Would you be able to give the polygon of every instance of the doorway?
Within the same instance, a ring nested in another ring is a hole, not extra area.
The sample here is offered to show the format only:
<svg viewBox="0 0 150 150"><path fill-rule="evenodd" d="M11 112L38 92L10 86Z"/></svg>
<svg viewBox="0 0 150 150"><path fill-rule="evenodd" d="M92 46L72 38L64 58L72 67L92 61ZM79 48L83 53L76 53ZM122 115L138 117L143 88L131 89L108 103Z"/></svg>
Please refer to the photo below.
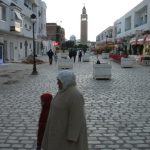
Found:
<svg viewBox="0 0 150 150"><path fill-rule="evenodd" d="M11 41L10 44L10 61L14 61L14 45Z"/></svg>
<svg viewBox="0 0 150 150"><path fill-rule="evenodd" d="M28 42L26 40L24 44L25 48L25 56L26 58L28 54L27 50L28 52Z"/></svg>
<svg viewBox="0 0 150 150"><path fill-rule="evenodd" d="M0 44L0 64L3 64L3 45Z"/></svg>

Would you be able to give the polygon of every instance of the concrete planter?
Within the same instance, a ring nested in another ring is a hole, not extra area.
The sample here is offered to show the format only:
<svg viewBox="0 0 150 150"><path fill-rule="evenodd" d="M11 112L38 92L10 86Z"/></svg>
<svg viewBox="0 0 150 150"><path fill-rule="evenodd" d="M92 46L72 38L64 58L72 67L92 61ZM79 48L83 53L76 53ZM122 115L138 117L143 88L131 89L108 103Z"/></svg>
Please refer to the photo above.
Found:
<svg viewBox="0 0 150 150"><path fill-rule="evenodd" d="M89 62L90 60L90 55L89 54L85 54L82 59L84 63L85 62Z"/></svg>
<svg viewBox="0 0 150 150"><path fill-rule="evenodd" d="M133 67L135 63L135 59L131 58L126 58L122 57L121 60L121 67L127 68L128 67Z"/></svg>
<svg viewBox="0 0 150 150"><path fill-rule="evenodd" d="M100 64L93 64L93 78L96 79L111 79L111 64L106 63L102 63Z"/></svg>
<svg viewBox="0 0 150 150"><path fill-rule="evenodd" d="M150 60L142 60L142 65L149 66L150 66Z"/></svg>
<svg viewBox="0 0 150 150"><path fill-rule="evenodd" d="M73 61L72 60L67 58L68 59L61 58L59 59L58 60L58 69L72 69L73 67Z"/></svg>
<svg viewBox="0 0 150 150"><path fill-rule="evenodd" d="M60 57L66 59L67 59L69 54L67 53L60 53Z"/></svg>
<svg viewBox="0 0 150 150"><path fill-rule="evenodd" d="M150 66L150 56L145 56L141 58L141 64L145 66Z"/></svg>
<svg viewBox="0 0 150 150"><path fill-rule="evenodd" d="M109 53L104 53L103 51L102 55L102 59L108 59L109 57Z"/></svg>

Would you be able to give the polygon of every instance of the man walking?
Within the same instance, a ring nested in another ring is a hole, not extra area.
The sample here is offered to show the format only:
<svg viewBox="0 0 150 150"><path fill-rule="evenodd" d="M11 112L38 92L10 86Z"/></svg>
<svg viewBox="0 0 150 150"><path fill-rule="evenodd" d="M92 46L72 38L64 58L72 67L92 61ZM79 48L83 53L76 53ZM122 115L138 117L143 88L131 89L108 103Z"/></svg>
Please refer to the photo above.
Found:
<svg viewBox="0 0 150 150"><path fill-rule="evenodd" d="M78 54L78 61L81 62L82 55L82 51L80 50Z"/></svg>
<svg viewBox="0 0 150 150"><path fill-rule="evenodd" d="M49 64L51 65L53 61L53 56L54 54L51 48L47 53L47 54L49 58Z"/></svg>

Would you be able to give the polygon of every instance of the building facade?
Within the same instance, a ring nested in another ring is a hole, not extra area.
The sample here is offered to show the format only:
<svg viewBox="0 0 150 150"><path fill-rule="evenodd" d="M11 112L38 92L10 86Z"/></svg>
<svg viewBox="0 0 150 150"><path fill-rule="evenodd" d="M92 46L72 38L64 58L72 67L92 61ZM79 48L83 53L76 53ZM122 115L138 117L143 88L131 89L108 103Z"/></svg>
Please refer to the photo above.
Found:
<svg viewBox="0 0 150 150"><path fill-rule="evenodd" d="M31 14L35 14L36 16L35 31L34 29L35 36L36 54L39 55L44 52L43 51L43 42L46 38L46 8L46 3L40 0L0 0L0 44L2 48L2 50L0 56L2 55L3 59L3 62L12 61L17 61L22 59L33 53L33 25L30 18Z"/></svg>
<svg viewBox="0 0 150 150"><path fill-rule="evenodd" d="M114 43L113 30L113 26L111 26L109 27L103 31L98 35L97 34L96 41L96 48L100 50L101 51L103 51L107 49L110 51L111 50L114 48Z"/></svg>
<svg viewBox="0 0 150 150"><path fill-rule="evenodd" d="M75 35L71 35L70 38L70 40L76 42L76 36Z"/></svg>
<svg viewBox="0 0 150 150"><path fill-rule="evenodd" d="M86 14L86 10L85 5L82 10L81 19L81 28L80 39L80 43L86 45L87 44L88 36L88 15Z"/></svg>
<svg viewBox="0 0 150 150"><path fill-rule="evenodd" d="M134 8L128 12L123 16L114 22L114 30L115 44L118 45L122 48L120 49L125 49L127 50L129 54L140 54L140 55L144 54L144 48L146 37L149 34L150 30L150 1L148 0L144 0Z"/></svg>
<svg viewBox="0 0 150 150"><path fill-rule="evenodd" d="M119 49L127 51L130 54L138 54L142 55L145 54L145 42L146 44L150 43L148 38L150 33L150 1L148 0L143 0L142 2L138 4L138 5L128 12L123 16L118 19L114 22L112 33L112 41L115 43L113 44L119 48ZM102 31L96 38L96 46L99 50L100 43L102 42L102 39L100 38L105 31Z"/></svg>
<svg viewBox="0 0 150 150"><path fill-rule="evenodd" d="M62 44L65 40L65 30L60 26L55 23L48 23L46 24L47 32L47 37L48 41L52 41L54 45L57 49L61 49L61 46Z"/></svg>

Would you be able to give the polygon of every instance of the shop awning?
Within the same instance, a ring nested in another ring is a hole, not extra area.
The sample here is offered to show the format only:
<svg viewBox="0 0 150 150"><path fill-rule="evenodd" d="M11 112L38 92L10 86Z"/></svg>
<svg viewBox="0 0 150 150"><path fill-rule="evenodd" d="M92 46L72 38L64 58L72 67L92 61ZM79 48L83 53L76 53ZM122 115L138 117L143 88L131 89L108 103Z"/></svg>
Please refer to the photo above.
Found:
<svg viewBox="0 0 150 150"><path fill-rule="evenodd" d="M145 44L150 44L150 35L149 33L145 39Z"/></svg>
<svg viewBox="0 0 150 150"><path fill-rule="evenodd" d="M145 35L143 36L138 38L137 41L137 45L143 45L145 42L147 35Z"/></svg>
<svg viewBox="0 0 150 150"><path fill-rule="evenodd" d="M130 39L130 44L132 45L136 45L137 43L137 38L135 37Z"/></svg>

